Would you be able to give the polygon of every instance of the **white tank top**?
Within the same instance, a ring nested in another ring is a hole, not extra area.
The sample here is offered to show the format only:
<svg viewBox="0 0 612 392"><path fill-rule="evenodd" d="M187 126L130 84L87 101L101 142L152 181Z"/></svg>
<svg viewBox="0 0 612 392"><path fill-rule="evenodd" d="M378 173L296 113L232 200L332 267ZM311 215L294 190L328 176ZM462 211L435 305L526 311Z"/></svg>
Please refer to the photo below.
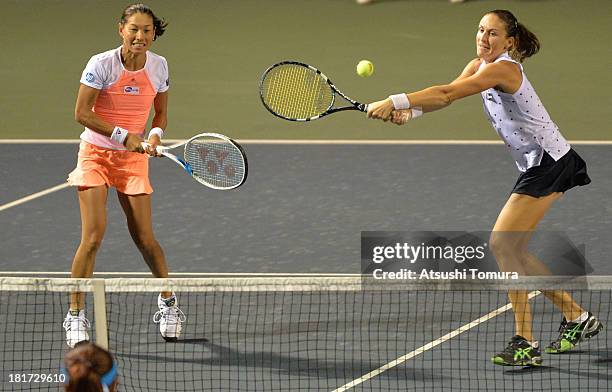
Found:
<svg viewBox="0 0 612 392"><path fill-rule="evenodd" d="M545 150L556 162L572 148L561 134L557 125L553 122L525 74L522 65L510 57L507 52L498 57L494 62L507 61L519 64L522 76L522 82L520 88L513 94L505 93L491 88L481 92L485 112L493 127L504 142L516 162L518 169L523 172L532 167L539 166ZM479 69L487 65L482 62Z"/></svg>

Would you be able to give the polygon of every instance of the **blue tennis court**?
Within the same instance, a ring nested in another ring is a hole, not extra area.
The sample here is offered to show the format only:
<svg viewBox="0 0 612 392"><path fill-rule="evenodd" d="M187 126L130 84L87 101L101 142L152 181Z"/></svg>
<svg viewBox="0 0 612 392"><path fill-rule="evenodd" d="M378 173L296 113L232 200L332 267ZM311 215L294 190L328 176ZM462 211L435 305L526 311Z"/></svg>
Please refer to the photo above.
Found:
<svg viewBox="0 0 612 392"><path fill-rule="evenodd" d="M156 292L132 294L124 300L120 294L107 294L110 344L126 370L126 390L198 389L335 390L441 390L487 390L495 386L584 386L608 388L609 337L605 331L570 357L546 358L545 367L530 371L494 367L488 358L512 334L512 312L504 311L464 331L460 328L507 305L506 295L471 292L400 292L389 295L289 291L278 295L268 289L258 293L191 293L180 299L189 319L183 341L174 345L164 344L151 321ZM154 219L156 232L169 260L171 276L185 278L215 275L230 280L240 276L336 278L360 273L360 231L452 229L464 231L487 230L492 224L517 173L511 169L501 145L397 144L269 144L245 143L251 171L247 184L235 191L220 192L202 188L172 164L159 159L152 162L151 175L154 186ZM3 276L65 277L79 236L78 206L74 189L62 189L0 211L4 234L0 264ZM568 193L542 222L541 230L559 230L586 249L586 259L597 275L612 275L607 258L611 246L605 239L607 221L599 213L610 203L605 196L612 185L601 169L611 164L608 145L579 145L575 148L586 158L594 183ZM11 185L2 195L2 205L60 184L73 165L77 144L0 144L3 157L19 156L26 149L46 158L38 173L26 182L27 168L17 167L2 170L0 181ZM111 191L108 206L109 225L96 267L100 277L147 277L146 267L129 239L121 211ZM27 332L3 331L5 338L15 342L28 336L49 349L50 356L59 360L65 348L61 323L68 296L54 293L51 306L15 302L46 316ZM539 315L534 321L534 331L541 331L542 342L553 337L559 316L541 296L533 300ZM609 324L609 291L591 291L584 300L596 307L604 324ZM180 377L164 383L155 375L169 365ZM19 365L24 373L36 355L24 354ZM3 383L4 390L14 390L16 384ZM14 356L7 348L2 362ZM474 164L480 160L492 163L484 167Z"/></svg>

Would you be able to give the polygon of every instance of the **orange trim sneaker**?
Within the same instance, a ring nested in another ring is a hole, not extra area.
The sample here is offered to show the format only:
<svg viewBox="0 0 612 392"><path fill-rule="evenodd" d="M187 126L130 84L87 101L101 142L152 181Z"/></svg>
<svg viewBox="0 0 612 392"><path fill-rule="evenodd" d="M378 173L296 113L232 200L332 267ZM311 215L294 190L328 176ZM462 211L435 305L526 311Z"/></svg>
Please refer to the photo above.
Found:
<svg viewBox="0 0 612 392"><path fill-rule="evenodd" d="M63 323L63 327L66 332L66 342L69 347L72 348L80 342L89 341L88 329L90 328L90 323L85 316L85 311L83 310L77 311L69 310Z"/></svg>
<svg viewBox="0 0 612 392"><path fill-rule="evenodd" d="M182 323L186 321L186 316L178 307L178 301L174 293L170 298L162 298L160 293L158 297L158 305L159 311L156 312L153 318L154 323L158 323L159 325L160 333L164 340L171 342L177 341L180 336L182 329Z"/></svg>

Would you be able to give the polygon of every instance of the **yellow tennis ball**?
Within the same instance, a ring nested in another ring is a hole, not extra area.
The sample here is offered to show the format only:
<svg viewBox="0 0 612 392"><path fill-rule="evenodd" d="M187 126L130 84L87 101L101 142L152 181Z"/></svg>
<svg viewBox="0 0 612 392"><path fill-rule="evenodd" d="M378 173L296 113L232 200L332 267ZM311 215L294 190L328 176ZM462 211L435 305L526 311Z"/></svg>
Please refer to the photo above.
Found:
<svg viewBox="0 0 612 392"><path fill-rule="evenodd" d="M368 60L361 60L357 65L357 74L362 77L368 77L372 75L374 71L374 67L373 63Z"/></svg>

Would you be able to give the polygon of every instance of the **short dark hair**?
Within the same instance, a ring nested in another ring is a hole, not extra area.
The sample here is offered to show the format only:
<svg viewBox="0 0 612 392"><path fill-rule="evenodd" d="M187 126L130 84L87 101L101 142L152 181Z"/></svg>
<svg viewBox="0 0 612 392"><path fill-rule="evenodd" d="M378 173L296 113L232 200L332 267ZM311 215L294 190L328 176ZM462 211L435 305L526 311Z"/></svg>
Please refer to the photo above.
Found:
<svg viewBox="0 0 612 392"><path fill-rule="evenodd" d="M109 352L98 346L89 342L79 344L65 355L66 370L69 376L68 382L64 387L66 392L102 392L103 388L101 382L101 377L113 367L113 359ZM72 366L83 366L87 369L77 376L72 370Z"/></svg>
<svg viewBox="0 0 612 392"><path fill-rule="evenodd" d="M150 7L142 3L138 3L127 6L123 11L120 20L120 24L124 25L129 17L137 13L142 13L148 15L153 19L154 27L154 41L159 36L163 35L168 24L165 20L156 16Z"/></svg>
<svg viewBox="0 0 612 392"><path fill-rule="evenodd" d="M515 38L516 43L510 53L511 57L522 63L525 58L530 57L538 52L541 46L539 40L536 35L519 22L515 16L510 11L498 9L489 12L486 14L494 14L500 18L506 25L506 32L508 36Z"/></svg>

